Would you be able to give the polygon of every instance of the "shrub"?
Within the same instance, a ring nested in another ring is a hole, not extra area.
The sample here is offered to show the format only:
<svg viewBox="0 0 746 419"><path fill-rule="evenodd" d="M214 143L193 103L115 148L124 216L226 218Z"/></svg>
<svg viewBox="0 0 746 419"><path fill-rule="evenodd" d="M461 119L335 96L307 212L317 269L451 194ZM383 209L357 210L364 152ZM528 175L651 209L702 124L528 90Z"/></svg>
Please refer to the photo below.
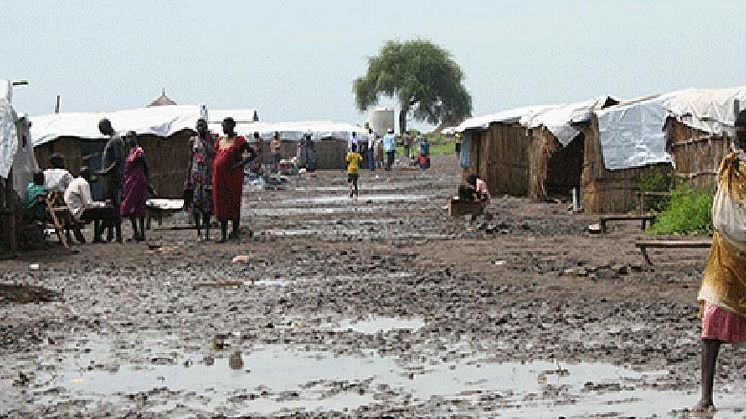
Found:
<svg viewBox="0 0 746 419"><path fill-rule="evenodd" d="M642 174L638 185L641 192L668 192L671 187L671 175L666 173L659 167L654 167ZM661 212L667 207L670 202L669 198L665 196L650 196L645 198L645 208L640 209L644 212L652 211L653 212Z"/></svg>
<svg viewBox="0 0 746 419"><path fill-rule="evenodd" d="M652 234L684 234L691 235L712 233L713 229L711 214L711 209L713 201L713 191L705 189L695 189L685 183L683 183L672 190L671 199L667 207L657 218L656 222L648 232Z"/></svg>

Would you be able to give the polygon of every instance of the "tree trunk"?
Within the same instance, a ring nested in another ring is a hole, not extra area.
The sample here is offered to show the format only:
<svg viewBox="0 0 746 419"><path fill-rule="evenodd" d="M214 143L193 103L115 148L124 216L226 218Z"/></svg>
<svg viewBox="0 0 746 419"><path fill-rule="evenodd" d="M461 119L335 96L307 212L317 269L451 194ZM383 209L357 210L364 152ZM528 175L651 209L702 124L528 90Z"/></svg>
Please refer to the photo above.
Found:
<svg viewBox="0 0 746 419"><path fill-rule="evenodd" d="M402 134L403 136L407 129L407 118L408 108L406 108L402 107L399 114L399 126L401 136Z"/></svg>

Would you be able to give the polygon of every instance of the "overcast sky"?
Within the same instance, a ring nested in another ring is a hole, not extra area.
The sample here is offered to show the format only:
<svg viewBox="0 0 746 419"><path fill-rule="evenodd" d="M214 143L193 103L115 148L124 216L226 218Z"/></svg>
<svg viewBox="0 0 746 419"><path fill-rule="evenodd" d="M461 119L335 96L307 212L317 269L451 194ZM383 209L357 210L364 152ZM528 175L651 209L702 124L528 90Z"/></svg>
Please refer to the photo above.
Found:
<svg viewBox="0 0 746 419"><path fill-rule="evenodd" d="M94 1L0 0L0 78L29 79L30 85L13 93L16 110L36 115L54 112L55 95L61 94L61 111L103 111L143 107L160 95L162 87L179 104L205 103L212 108L257 108L262 121L324 120L358 123L366 122L368 114L356 111L351 81L366 71L367 57L375 55L386 40L424 37L448 49L465 74L465 84L473 99L475 116L524 105L570 102L605 94L626 98L691 87L725 87L746 84L745 1L636 0L632 1L423 1L401 0L353 1L166 1L154 0Z"/></svg>

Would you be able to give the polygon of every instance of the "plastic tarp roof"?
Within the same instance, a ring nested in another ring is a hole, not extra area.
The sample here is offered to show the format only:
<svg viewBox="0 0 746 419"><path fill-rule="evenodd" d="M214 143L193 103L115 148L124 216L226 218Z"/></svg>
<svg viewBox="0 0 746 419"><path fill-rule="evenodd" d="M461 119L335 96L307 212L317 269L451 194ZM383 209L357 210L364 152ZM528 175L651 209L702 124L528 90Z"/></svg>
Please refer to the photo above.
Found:
<svg viewBox="0 0 746 419"><path fill-rule="evenodd" d="M13 166L13 162L18 148L18 143L16 123L17 116L8 99L0 96L0 177L7 178L10 170Z"/></svg>
<svg viewBox="0 0 746 419"><path fill-rule="evenodd" d="M640 167L657 163L670 163L671 159L666 149L666 141L664 129L667 112L664 103L682 92L673 92L669 94L649 96L636 99L596 112L598 119L599 134L605 168L610 170L614 170Z"/></svg>
<svg viewBox="0 0 746 419"><path fill-rule="evenodd" d="M686 125L693 128L716 135L734 128L737 117L734 108L734 104L737 99L740 103L740 111L746 110L746 86L722 89L693 89L685 91L667 100L664 105L669 115L674 117Z"/></svg>
<svg viewBox="0 0 746 419"><path fill-rule="evenodd" d="M255 123L258 119L258 114L256 109L236 109L234 110L209 110L208 115L208 122L212 124L219 124L227 117L231 117L236 121L237 125L244 123Z"/></svg>
<svg viewBox="0 0 746 419"><path fill-rule="evenodd" d="M462 122L459 126L455 128L455 132L463 132L469 130L483 130L488 128L491 123L520 123L524 121L530 120L531 116L540 113L558 106L559 105L538 105L536 106L529 106L510 109L487 115L469 118Z"/></svg>
<svg viewBox="0 0 746 419"><path fill-rule="evenodd" d="M65 113L46 115L31 118L31 135L34 147L44 144L59 137L66 136L85 138L103 138L98 129L98 123L103 118L108 118L111 122L114 129L120 132L132 130L141 135L148 134L166 137L185 129L193 129L201 115L200 107L191 105L172 105L110 112L90 113Z"/></svg>
<svg viewBox="0 0 746 419"><path fill-rule="evenodd" d="M488 115L467 119L455 129L456 133L472 129L485 129L493 122L507 123L517 123L528 128L545 127L554 135L563 146L569 144L580 132L571 125L589 120L593 112L602 108L610 97L606 96L601 96L585 101L567 104L530 106L511 109Z"/></svg>
<svg viewBox="0 0 746 419"><path fill-rule="evenodd" d="M589 100L545 109L539 112L535 112L526 116L520 123L530 128L534 128L543 126L549 130L558 140L563 146L567 145L578 135L580 131L573 127L572 124L589 121L594 111L601 110L610 98L609 96L601 96Z"/></svg>
<svg viewBox="0 0 746 419"><path fill-rule="evenodd" d="M264 140L268 140L273 136L275 132L279 132L282 140L295 141L300 141L306 133L310 131L313 140L317 141L323 138L327 138L331 137L347 141L351 138L351 133L354 131L360 139L367 139L368 135L367 131L363 128L352 124L327 121L299 121L295 122L258 122L248 125L237 125L236 130L238 133L244 136L250 141L254 132L258 132ZM223 133L220 124L211 124L210 129L217 133Z"/></svg>

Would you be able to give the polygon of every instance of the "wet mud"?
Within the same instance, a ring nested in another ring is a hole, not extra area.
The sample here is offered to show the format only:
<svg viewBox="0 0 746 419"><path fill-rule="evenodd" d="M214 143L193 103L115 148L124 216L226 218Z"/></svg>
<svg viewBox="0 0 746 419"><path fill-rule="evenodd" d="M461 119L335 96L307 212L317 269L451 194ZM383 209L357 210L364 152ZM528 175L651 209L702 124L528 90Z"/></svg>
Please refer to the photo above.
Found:
<svg viewBox="0 0 746 419"><path fill-rule="evenodd" d="M456 158L437 157L428 172L402 170L361 174L359 199L348 199L345 173L334 171L291 180L282 190L245 189L242 239L224 244L196 242L194 230L170 229L188 223L183 213L165 220L162 228L149 231L148 244L84 245L73 255L28 254L17 260L0 262L0 316L0 415L12 417L86 415L165 417L264 415L497 415L511 417L663 416L683 417L698 398L699 328L695 298L707 250L651 251L654 267L645 266L633 242L643 236L636 223L613 223L607 236L588 235L587 227L595 217L568 213L568 203L538 203L510 197L494 197L486 216L450 218L442 208L460 183ZM718 417L742 416L746 405L746 351L740 347L724 347L715 386Z"/></svg>

